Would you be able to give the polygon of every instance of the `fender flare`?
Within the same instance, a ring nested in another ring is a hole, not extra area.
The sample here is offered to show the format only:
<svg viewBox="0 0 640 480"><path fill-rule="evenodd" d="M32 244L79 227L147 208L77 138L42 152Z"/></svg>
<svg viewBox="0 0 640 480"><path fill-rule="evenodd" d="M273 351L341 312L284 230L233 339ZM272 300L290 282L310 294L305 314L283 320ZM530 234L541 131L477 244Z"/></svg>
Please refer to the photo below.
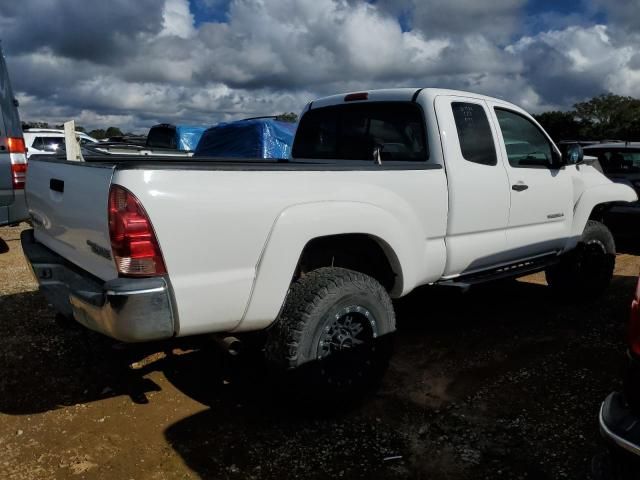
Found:
<svg viewBox="0 0 640 480"><path fill-rule="evenodd" d="M613 202L633 202L638 200L637 194L630 186L612 182L606 184L598 185L585 190L579 198L574 208L574 212L570 243L567 248L573 248L578 242L594 208L601 204Z"/></svg>
<svg viewBox="0 0 640 480"><path fill-rule="evenodd" d="M398 296L412 289L415 285L419 263L415 260L422 258L424 252L417 240L425 237L416 219L399 219L392 213L369 203L346 201L322 201L295 205L282 211L275 221L256 267L256 275L249 302L242 320L234 331L247 331L265 328L277 317L281 309L303 249L313 239L330 235L349 234L364 234L373 237L382 247L398 277L391 295Z"/></svg>

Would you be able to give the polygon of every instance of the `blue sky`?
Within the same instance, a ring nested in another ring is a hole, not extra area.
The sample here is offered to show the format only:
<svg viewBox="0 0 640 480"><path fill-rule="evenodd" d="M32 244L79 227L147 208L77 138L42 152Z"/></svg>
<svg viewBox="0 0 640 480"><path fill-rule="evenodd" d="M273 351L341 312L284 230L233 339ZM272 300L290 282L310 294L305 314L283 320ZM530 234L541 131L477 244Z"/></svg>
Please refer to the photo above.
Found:
<svg viewBox="0 0 640 480"><path fill-rule="evenodd" d="M189 0L190 8L194 16L195 25L198 26L207 22L223 22L227 21L227 17L230 1L228 0L213 0L209 1L201 0Z"/></svg>
<svg viewBox="0 0 640 480"><path fill-rule="evenodd" d="M433 86L462 89L497 96L516 103L533 112L570 108L574 103L608 92L640 98L640 0L488 0L241 0L95 0L0 0L0 34L24 120L58 122L71 118L90 128L112 125L139 132L158 122L211 123L251 116L300 111L307 102L321 96L347 91L402 86Z"/></svg>

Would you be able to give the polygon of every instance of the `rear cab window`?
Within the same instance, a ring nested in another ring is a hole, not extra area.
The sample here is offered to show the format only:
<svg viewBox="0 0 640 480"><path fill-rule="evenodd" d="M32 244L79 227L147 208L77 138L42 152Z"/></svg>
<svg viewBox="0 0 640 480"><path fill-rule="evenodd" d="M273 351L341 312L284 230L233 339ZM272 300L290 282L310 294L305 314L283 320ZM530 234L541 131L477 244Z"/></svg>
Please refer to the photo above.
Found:
<svg viewBox="0 0 640 480"><path fill-rule="evenodd" d="M171 126L155 126L150 129L146 143L148 147L155 148L177 149L176 128Z"/></svg>
<svg viewBox="0 0 640 480"><path fill-rule="evenodd" d="M497 156L493 136L486 112L483 106L475 103L459 102L452 102L452 109L457 131L462 154L464 159L471 162L489 166L493 166L497 165Z"/></svg>
<svg viewBox="0 0 640 480"><path fill-rule="evenodd" d="M408 102L369 102L356 104L343 104L312 109L304 114L298 127L292 151L292 158L309 159L355 160L389 162L425 162L428 158L428 152L423 111L417 104Z"/></svg>

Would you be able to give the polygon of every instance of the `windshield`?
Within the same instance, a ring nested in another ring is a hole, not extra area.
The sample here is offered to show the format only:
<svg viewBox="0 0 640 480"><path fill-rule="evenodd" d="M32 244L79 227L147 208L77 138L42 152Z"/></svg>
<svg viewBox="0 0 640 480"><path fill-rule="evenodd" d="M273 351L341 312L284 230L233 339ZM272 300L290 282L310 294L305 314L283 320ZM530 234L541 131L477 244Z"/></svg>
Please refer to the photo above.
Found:
<svg viewBox="0 0 640 480"><path fill-rule="evenodd" d="M292 152L293 158L357 160L404 161L425 161L428 157L424 124L422 112L418 104L406 102L367 102L369 103L347 104L312 109L303 115L297 131Z"/></svg>

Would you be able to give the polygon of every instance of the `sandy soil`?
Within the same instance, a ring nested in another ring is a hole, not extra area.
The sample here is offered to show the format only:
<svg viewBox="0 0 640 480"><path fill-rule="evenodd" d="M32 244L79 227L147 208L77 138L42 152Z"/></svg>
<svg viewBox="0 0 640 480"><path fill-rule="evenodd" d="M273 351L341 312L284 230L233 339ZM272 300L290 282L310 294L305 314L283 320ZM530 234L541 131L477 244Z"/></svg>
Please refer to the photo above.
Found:
<svg viewBox="0 0 640 480"><path fill-rule="evenodd" d="M640 256L618 254L615 280L606 296L572 304L553 297L540 274L475 289L466 294L447 289L422 289L396 303L399 325L394 358L380 390L355 409L328 417L301 416L279 408L269 399L272 387L253 358L229 357L209 346L196 349L170 344L123 346L74 325L61 325L37 291L19 247L19 228L0 228L0 262L0 479L72 479L311 478L534 479L588 478L590 460L600 447L596 416L601 401L608 392L619 387L620 372L624 362L624 327L639 268Z"/></svg>

